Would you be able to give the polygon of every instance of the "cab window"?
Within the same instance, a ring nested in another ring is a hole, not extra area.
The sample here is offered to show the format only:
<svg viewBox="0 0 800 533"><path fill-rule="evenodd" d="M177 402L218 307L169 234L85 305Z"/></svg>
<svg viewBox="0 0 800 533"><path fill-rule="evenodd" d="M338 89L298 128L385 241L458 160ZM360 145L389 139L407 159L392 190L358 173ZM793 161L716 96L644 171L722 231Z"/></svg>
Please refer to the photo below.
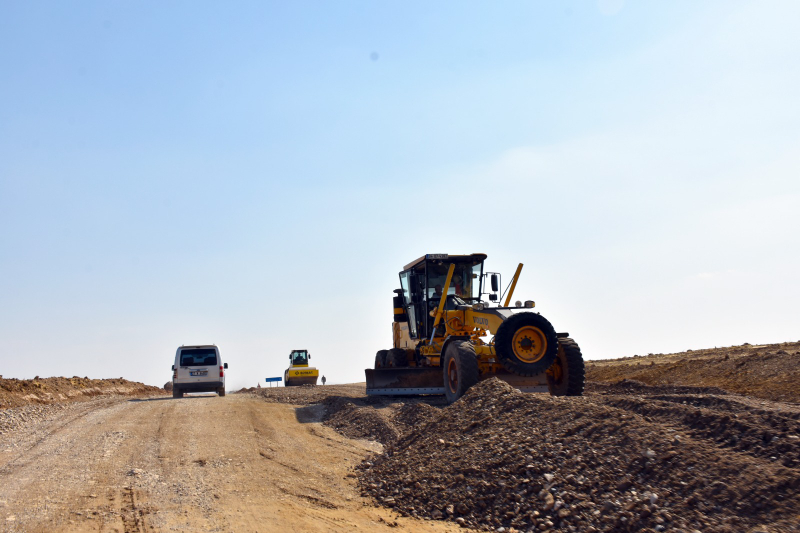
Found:
<svg viewBox="0 0 800 533"><path fill-rule="evenodd" d="M293 351L291 357L292 365L296 366L299 365L308 365L308 357L306 351Z"/></svg>

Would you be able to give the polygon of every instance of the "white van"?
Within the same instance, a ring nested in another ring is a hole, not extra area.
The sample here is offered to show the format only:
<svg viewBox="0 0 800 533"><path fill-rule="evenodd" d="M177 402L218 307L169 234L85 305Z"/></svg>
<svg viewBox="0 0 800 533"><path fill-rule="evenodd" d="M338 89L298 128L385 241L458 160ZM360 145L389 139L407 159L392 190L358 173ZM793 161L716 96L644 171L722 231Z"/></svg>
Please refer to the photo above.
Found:
<svg viewBox="0 0 800 533"><path fill-rule="evenodd" d="M185 392L217 392L220 397L225 396L225 371L228 367L227 363L222 363L218 347L214 345L198 345L194 346L182 346L177 349L173 369L173 398L182 398Z"/></svg>

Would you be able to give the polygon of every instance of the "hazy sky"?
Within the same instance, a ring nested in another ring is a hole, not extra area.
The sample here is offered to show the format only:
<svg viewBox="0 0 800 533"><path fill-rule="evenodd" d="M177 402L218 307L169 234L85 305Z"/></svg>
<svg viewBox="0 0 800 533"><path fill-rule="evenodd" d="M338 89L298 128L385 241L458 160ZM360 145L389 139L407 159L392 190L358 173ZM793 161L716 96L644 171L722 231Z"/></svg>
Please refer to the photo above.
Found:
<svg viewBox="0 0 800 533"><path fill-rule="evenodd" d="M392 295L401 266L425 253L488 253L487 268L511 276L518 261L525 264L516 296L537 301L537 310L577 340L589 360L736 344L793 341L800 339L800 31L800 1L542 1L517 2L2 2L0 9L0 372L5 377L62 376L121 377L161 386L170 379L173 353L180 344L217 343L229 367L228 387L254 386L265 377L282 375L292 348L305 348L330 383L361 381L377 350L391 346Z"/></svg>

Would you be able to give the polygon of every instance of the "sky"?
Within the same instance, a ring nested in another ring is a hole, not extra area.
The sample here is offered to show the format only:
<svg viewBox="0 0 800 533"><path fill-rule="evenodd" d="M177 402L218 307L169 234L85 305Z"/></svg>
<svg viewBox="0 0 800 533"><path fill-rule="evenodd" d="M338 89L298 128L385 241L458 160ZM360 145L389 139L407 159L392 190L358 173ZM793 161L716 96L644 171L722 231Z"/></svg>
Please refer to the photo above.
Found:
<svg viewBox="0 0 800 533"><path fill-rule="evenodd" d="M632 1L242 2L3 2L0 11L0 375L22 379L51 376L120 377L159 386L167 382L177 346L216 343L228 365L227 386L232 390L283 375L291 349L307 349L329 384L361 381L377 350L391 347L392 298L402 266L425 253L488 253L486 268L510 279L518 263L525 264L514 297L536 300L537 310L578 342L587 360L735 345L800 340L800 53L800 2L788 1Z"/></svg>

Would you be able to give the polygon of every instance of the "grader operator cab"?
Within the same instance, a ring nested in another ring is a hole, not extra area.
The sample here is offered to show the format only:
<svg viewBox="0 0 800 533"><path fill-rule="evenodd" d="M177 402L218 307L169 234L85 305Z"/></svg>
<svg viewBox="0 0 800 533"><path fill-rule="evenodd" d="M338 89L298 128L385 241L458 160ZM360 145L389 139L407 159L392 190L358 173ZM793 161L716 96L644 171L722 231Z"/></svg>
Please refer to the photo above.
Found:
<svg viewBox="0 0 800 533"><path fill-rule="evenodd" d="M290 367L285 371L284 378L285 387L303 385L307 384L316 386L319 373L317 369L309 366L310 355L307 350L292 350L289 356L290 362Z"/></svg>
<svg viewBox="0 0 800 533"><path fill-rule="evenodd" d="M553 395L582 395L585 383L583 358L579 346L567 333L557 333L548 320L533 310L534 301L517 302L511 307L511 299L523 265L519 265L505 294L505 302L500 306L500 273L484 272L485 254L458 255L428 254L405 266L400 275L400 286L394 298L393 348L376 352L375 369L366 369L367 395L384 395L444 394L451 403L461 397L467 389L481 380L495 376L525 392L549 392Z"/></svg>

